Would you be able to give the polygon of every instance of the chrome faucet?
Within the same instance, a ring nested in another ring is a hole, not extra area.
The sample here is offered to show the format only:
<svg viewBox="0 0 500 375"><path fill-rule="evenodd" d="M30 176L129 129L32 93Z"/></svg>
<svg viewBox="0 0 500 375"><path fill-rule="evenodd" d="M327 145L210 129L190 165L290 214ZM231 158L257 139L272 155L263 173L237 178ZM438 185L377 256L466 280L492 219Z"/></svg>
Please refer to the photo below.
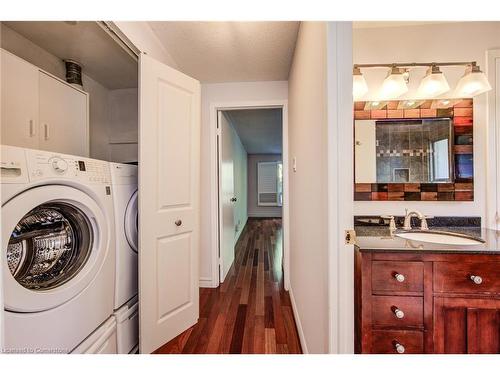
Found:
<svg viewBox="0 0 500 375"><path fill-rule="evenodd" d="M406 209L406 214L405 216L403 229L406 230L410 230L412 229L411 224L411 218L414 217L418 217L421 221L421 230L429 230L426 218L423 214L418 211L414 211L408 212L408 209Z"/></svg>

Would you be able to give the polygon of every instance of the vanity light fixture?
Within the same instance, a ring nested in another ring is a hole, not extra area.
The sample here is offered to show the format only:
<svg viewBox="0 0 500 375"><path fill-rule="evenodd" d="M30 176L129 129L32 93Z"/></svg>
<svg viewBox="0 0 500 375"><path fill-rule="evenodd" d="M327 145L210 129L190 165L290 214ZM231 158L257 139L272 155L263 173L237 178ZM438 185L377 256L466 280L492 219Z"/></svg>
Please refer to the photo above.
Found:
<svg viewBox="0 0 500 375"><path fill-rule="evenodd" d="M397 98L407 92L408 88L405 76L404 77L405 70L402 69L395 66L393 66L390 71L388 75L385 79L382 85L381 91L381 95L384 99Z"/></svg>
<svg viewBox="0 0 500 375"><path fill-rule="evenodd" d="M354 67L353 70L353 98L355 101L358 100L365 95L368 91L368 87L364 77L360 69L361 68Z"/></svg>
<svg viewBox="0 0 500 375"><path fill-rule="evenodd" d="M486 75L481 71L479 66L474 63L467 68L465 74L459 81L456 88L456 95L466 97L472 97L491 90L492 88L488 81Z"/></svg>
<svg viewBox="0 0 500 375"><path fill-rule="evenodd" d="M372 100L376 99L383 100L393 100L408 92L408 88L409 74L411 69L420 68L427 68L427 74L422 80L416 93L414 98L423 99L431 99L446 93L451 89L445 76L441 71L439 67L460 67L465 68L465 74L460 80L451 97L462 98L470 98L492 89L486 76L480 69L476 62L471 62L446 62L412 63L370 64L355 64L353 71L353 92L354 100L359 100L362 96L366 96L367 90L366 82L359 69L378 68L390 68L389 72L382 84L379 94L379 98L371 98Z"/></svg>
<svg viewBox="0 0 500 375"><path fill-rule="evenodd" d="M433 98L442 94L449 91L450 89L449 85L444 75L441 71L438 66L432 65L428 70L426 76L422 80L420 84L417 92L417 96L424 98Z"/></svg>

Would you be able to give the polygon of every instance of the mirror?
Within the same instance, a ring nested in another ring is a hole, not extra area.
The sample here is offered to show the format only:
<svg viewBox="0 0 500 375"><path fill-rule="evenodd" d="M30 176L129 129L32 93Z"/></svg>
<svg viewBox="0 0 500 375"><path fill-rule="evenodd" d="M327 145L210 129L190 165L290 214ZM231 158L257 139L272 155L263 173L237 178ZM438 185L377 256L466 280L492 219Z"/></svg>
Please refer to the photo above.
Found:
<svg viewBox="0 0 500 375"><path fill-rule="evenodd" d="M447 118L440 119L414 119L392 120L355 120L355 183L420 183L453 182L453 156L452 152L453 138L453 127L451 119Z"/></svg>
<svg viewBox="0 0 500 375"><path fill-rule="evenodd" d="M473 99L437 99L435 100L372 102L354 102L354 201L390 200L446 200L473 201Z"/></svg>

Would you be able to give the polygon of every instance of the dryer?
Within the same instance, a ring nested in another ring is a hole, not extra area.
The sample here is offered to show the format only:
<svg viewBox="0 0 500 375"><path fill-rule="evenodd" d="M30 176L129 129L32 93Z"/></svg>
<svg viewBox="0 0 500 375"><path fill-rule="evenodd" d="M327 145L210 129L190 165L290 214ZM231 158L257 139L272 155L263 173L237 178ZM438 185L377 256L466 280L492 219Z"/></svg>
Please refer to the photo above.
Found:
<svg viewBox="0 0 500 375"><path fill-rule="evenodd" d="M117 310L137 295L138 289L138 181L138 167L134 165L115 163L110 163L112 190L114 198L114 210L116 234L116 273L115 290L114 309Z"/></svg>
<svg viewBox="0 0 500 375"><path fill-rule="evenodd" d="M2 262L4 302L4 351L9 352L50 353L66 353L71 351L113 314L113 304L115 273L115 247L113 207L109 163L81 157L1 145Z"/></svg>

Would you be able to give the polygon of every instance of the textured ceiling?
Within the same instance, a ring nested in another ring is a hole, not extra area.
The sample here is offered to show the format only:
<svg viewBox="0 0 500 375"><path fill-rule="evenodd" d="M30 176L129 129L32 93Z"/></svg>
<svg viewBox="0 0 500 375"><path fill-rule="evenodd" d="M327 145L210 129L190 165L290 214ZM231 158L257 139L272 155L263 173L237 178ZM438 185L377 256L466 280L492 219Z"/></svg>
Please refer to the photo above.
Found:
<svg viewBox="0 0 500 375"><path fill-rule="evenodd" d="M7 26L47 51L61 59L73 59L82 64L84 73L108 88L113 89L137 87L137 62L126 52L95 22L89 21L68 22L56 21L17 21L3 23Z"/></svg>
<svg viewBox="0 0 500 375"><path fill-rule="evenodd" d="M240 81L256 81L287 80L297 37L299 22L167 22L159 21L149 23L161 42L183 72L205 83Z"/></svg>
<svg viewBox="0 0 500 375"><path fill-rule="evenodd" d="M247 110L236 110L224 111L241 140L248 154L282 154L282 109L249 109Z"/></svg>
<svg viewBox="0 0 500 375"><path fill-rule="evenodd" d="M451 22L439 21L353 21L353 29L364 28L374 28L395 27L416 26L420 26L434 24L450 23Z"/></svg>

